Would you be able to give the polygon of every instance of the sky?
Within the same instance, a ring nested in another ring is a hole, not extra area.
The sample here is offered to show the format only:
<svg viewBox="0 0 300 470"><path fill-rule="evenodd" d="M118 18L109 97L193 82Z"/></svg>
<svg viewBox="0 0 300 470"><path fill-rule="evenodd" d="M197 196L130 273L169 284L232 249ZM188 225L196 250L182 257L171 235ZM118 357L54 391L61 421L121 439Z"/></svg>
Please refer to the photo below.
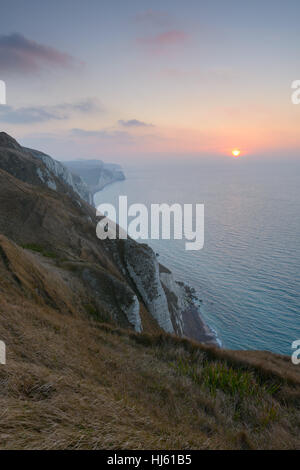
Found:
<svg viewBox="0 0 300 470"><path fill-rule="evenodd" d="M227 158L233 148L240 148L243 158L298 159L300 154L300 106L291 102L291 83L300 78L300 0L254 0L250 2L215 0L149 0L42 0L1 0L0 31L0 79L5 81L7 89L7 104L0 106L0 129L9 133L24 145L42 150L58 159L97 158L117 162L183 159Z"/></svg>

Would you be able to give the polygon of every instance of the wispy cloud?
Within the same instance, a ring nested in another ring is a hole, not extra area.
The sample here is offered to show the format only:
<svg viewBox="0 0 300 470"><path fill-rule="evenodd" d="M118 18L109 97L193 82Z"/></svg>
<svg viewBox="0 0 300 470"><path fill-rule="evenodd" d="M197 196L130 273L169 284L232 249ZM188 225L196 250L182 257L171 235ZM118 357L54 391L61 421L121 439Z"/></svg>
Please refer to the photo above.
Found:
<svg viewBox="0 0 300 470"><path fill-rule="evenodd" d="M157 135L151 134L142 134L136 135L124 130L124 131L119 130L110 128L94 130L87 130L80 128L72 128L71 131L71 137L77 137L79 142L83 139L87 142L92 142L100 144L98 145L103 145L107 144L112 146L112 147L120 145L126 146L130 146L130 147L151 142L159 142L164 139L158 133Z"/></svg>
<svg viewBox="0 0 300 470"><path fill-rule="evenodd" d="M170 30L157 34L138 38L137 40L138 44L149 49L150 51L155 52L161 52L173 46L180 45L184 44L189 36L182 30Z"/></svg>
<svg viewBox="0 0 300 470"><path fill-rule="evenodd" d="M100 140L109 141L113 141L119 143L129 143L133 141L133 136L125 131L112 130L108 129L92 130L87 130L79 128L73 128L71 131L72 135L74 136L86 138L96 138Z"/></svg>
<svg viewBox="0 0 300 470"><path fill-rule="evenodd" d="M9 35L0 35L0 69L2 73L8 72L33 73L47 66L65 68L69 68L77 65L76 60L69 54L60 51L50 46L44 45L29 39L18 33L14 33Z"/></svg>
<svg viewBox="0 0 300 470"><path fill-rule="evenodd" d="M154 127L154 125L152 124L146 123L142 121L135 119L124 121L126 120L119 120L118 122L121 126L130 128L139 127Z"/></svg>
<svg viewBox="0 0 300 470"><path fill-rule="evenodd" d="M92 99L87 99L80 102L74 103L65 103L53 106L38 106L14 108L10 106L0 106L0 122L3 122L11 124L30 124L40 122L45 122L53 120L66 120L76 113L82 113L87 114L103 110L96 100Z"/></svg>

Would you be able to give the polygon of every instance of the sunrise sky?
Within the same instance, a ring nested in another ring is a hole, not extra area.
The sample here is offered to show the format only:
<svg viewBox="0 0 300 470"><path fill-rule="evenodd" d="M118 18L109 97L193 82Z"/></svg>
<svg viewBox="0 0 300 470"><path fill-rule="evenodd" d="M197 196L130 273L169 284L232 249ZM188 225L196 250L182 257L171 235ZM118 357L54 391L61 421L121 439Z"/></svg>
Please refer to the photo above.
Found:
<svg viewBox="0 0 300 470"><path fill-rule="evenodd" d="M238 0L183 1L171 0L150 1L136 0L11 0L1 4L0 27L0 78L7 84L7 106L0 106L0 128L16 137L25 145L40 149L59 159L84 158L101 158L118 162L155 158L212 158L230 155L233 148L239 148L244 158L297 158L300 154L300 107L291 103L291 83L300 77L300 0L264 0L247 2Z"/></svg>

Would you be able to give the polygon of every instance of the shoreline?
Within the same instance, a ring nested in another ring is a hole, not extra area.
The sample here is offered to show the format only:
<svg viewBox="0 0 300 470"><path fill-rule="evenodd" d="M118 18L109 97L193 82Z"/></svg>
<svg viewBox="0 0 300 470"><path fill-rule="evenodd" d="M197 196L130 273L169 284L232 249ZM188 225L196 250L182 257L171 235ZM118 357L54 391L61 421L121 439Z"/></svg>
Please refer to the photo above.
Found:
<svg viewBox="0 0 300 470"><path fill-rule="evenodd" d="M201 310L201 302L196 293L195 289L191 287L184 282L176 281L178 285L179 285L184 289L186 298L188 303L187 308L182 312L184 336L194 340L202 343L207 344L220 348L222 347L222 343L218 336L217 332L205 321L202 315Z"/></svg>
<svg viewBox="0 0 300 470"><path fill-rule="evenodd" d="M203 318L201 310L201 301L197 295L195 289L184 282L175 280L175 283L180 290L182 305L181 313L182 321L182 334L183 336L201 343L211 345L215 347L222 348L222 342L217 333ZM109 186L110 186L121 181L122 180L115 180L110 182L109 182L99 190L93 193L93 202L95 208L95 196ZM168 268L164 267L165 270L171 274L174 280L174 273ZM154 251L150 244L146 244ZM159 263L161 269L163 266ZM163 279L160 280L164 283Z"/></svg>

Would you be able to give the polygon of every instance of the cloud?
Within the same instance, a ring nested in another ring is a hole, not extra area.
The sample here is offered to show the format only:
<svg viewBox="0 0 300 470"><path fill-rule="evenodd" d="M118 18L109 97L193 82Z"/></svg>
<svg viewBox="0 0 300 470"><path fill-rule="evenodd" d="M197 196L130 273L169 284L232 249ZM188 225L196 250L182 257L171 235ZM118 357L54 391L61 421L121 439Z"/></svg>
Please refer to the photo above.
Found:
<svg viewBox="0 0 300 470"><path fill-rule="evenodd" d="M132 119L130 120L125 121L123 120L119 120L118 122L121 126L126 127L154 127L153 124L149 124L142 121L140 121L136 119Z"/></svg>
<svg viewBox="0 0 300 470"><path fill-rule="evenodd" d="M160 50L165 49L171 46L182 44L186 41L188 36L184 31L180 30L170 30L155 35L139 38L138 37L137 42L141 45L157 51Z"/></svg>
<svg viewBox="0 0 300 470"><path fill-rule="evenodd" d="M8 106L0 106L0 122L3 122L11 124L30 124L40 122L45 122L53 120L67 120L73 113L82 113L87 114L103 110L96 100L87 99L80 102L70 104L66 103L53 106L38 106L15 108Z"/></svg>
<svg viewBox="0 0 300 470"><path fill-rule="evenodd" d="M15 109L9 106L0 106L0 122L3 122L11 124L30 124L38 122L45 122L51 120L65 119L65 117L56 113L56 112L50 110L50 108L36 107L29 107L17 108Z"/></svg>
<svg viewBox="0 0 300 470"><path fill-rule="evenodd" d="M70 55L49 46L41 44L32 40L25 38L22 34L14 33L9 35L0 35L0 69L2 73L9 72L30 73L34 73L46 66L65 68L69 68L76 65L76 60Z"/></svg>
<svg viewBox="0 0 300 470"><path fill-rule="evenodd" d="M151 134L135 135L130 133L126 131L122 131L114 129L87 130L79 128L72 128L71 131L71 136L77 138L79 143L83 143L83 139L87 144L92 144L92 143L103 146L112 149L119 146L123 147L127 146L133 148L139 145L146 145L154 142L158 143L164 140L163 136Z"/></svg>
<svg viewBox="0 0 300 470"><path fill-rule="evenodd" d="M73 128L71 131L72 135L79 137L88 138L93 137L103 141L113 141L119 143L131 143L133 140L133 136L127 132L123 131L102 129L100 130L86 130L78 128Z"/></svg>

